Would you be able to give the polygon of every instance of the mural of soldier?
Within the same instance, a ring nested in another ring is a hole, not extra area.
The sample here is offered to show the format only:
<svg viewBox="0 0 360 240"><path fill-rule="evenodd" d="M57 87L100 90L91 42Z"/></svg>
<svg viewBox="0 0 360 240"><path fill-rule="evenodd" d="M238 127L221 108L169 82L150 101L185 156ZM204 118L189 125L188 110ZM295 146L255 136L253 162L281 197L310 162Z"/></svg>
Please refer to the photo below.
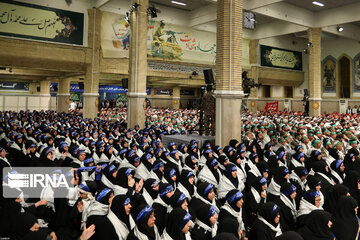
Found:
<svg viewBox="0 0 360 240"><path fill-rule="evenodd" d="M354 84L355 86L354 91L360 91L360 56L355 62L354 67L355 65L354 73L355 79Z"/></svg>
<svg viewBox="0 0 360 240"><path fill-rule="evenodd" d="M329 66L327 65L325 65L324 73L325 85L327 87L331 87L335 85L335 71L334 66L327 67Z"/></svg>
<svg viewBox="0 0 360 240"><path fill-rule="evenodd" d="M149 59L173 61L179 61L195 63L211 64L214 63L216 55L216 34L198 30L181 25L176 25L163 21L156 21L152 19L148 21L147 44L147 55ZM129 58L130 38L130 24L124 20L124 16L117 14L107 12L103 14L102 23L104 27L101 32L102 51L105 58ZM243 45L244 49L248 48L248 41L246 40Z"/></svg>
<svg viewBox="0 0 360 240"><path fill-rule="evenodd" d="M328 56L323 62L322 85L324 94L325 93L336 93L336 59L331 56Z"/></svg>
<svg viewBox="0 0 360 240"><path fill-rule="evenodd" d="M164 32L165 24L164 22L161 22L160 25L153 35L153 39L154 41L158 41L162 42L165 40L161 38L164 34L165 36L165 30Z"/></svg>

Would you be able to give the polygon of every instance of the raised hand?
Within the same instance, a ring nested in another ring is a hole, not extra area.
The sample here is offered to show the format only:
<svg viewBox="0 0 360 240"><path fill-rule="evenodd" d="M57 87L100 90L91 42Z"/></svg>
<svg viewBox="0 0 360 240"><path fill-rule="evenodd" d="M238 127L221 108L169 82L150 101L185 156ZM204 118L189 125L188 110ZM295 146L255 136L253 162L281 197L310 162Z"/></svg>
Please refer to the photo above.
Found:
<svg viewBox="0 0 360 240"><path fill-rule="evenodd" d="M80 240L88 240L95 232L95 225L93 224L88 228L86 228L86 222L84 225L84 229L80 237Z"/></svg>

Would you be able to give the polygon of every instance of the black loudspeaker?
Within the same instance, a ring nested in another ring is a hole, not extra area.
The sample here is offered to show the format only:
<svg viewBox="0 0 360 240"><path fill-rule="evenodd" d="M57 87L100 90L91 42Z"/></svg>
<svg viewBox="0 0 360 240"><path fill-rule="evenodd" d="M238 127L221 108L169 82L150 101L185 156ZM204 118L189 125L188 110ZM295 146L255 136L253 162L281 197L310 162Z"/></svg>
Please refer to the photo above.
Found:
<svg viewBox="0 0 360 240"><path fill-rule="evenodd" d="M205 82L207 84L213 84L214 82L213 73L212 69L207 69L203 70Z"/></svg>
<svg viewBox="0 0 360 240"><path fill-rule="evenodd" d="M37 87L37 92L40 92L40 87Z"/></svg>
<svg viewBox="0 0 360 240"><path fill-rule="evenodd" d="M54 84L53 89L56 93L58 91L58 87L59 86L55 85Z"/></svg>
<svg viewBox="0 0 360 240"><path fill-rule="evenodd" d="M78 85L80 90L84 90L84 83L83 82L79 82Z"/></svg>
<svg viewBox="0 0 360 240"><path fill-rule="evenodd" d="M247 71L243 71L242 74L242 79L248 79L248 75L247 77L248 72Z"/></svg>
<svg viewBox="0 0 360 240"><path fill-rule="evenodd" d="M128 78L123 78L122 81L122 87L126 89L128 88Z"/></svg>
<svg viewBox="0 0 360 240"><path fill-rule="evenodd" d="M309 96L308 89L304 89L304 96Z"/></svg>

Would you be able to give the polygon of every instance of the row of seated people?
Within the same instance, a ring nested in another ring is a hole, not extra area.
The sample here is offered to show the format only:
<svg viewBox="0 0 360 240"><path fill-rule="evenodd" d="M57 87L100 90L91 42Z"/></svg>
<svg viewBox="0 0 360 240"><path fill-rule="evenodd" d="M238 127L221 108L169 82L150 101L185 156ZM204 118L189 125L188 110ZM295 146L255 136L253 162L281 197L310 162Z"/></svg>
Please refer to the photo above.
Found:
<svg viewBox="0 0 360 240"><path fill-rule="evenodd" d="M356 118L340 122L336 119L314 119L297 116L285 117L280 123L275 115L265 117L243 115L242 140L233 139L223 148L207 142L201 146L194 140L187 144L163 143L163 136L182 132L158 120L148 124L142 129L138 126L127 129L125 121L110 122L103 119L83 119L79 116L70 114L55 114L51 112L2 112L0 124L0 165L16 172L17 167L68 167L72 169L68 178L73 185L66 191L66 197L57 197L61 189L49 187L42 189L38 198L28 198L28 189L12 188L8 184L8 176L2 176L4 187L2 191L10 192L17 197L1 199L2 220L0 231L1 237L11 237L15 239L32 239L46 237L62 239L178 239L207 239L227 237L231 239L333 239L352 239L356 237L359 227L357 217L360 183Z"/></svg>

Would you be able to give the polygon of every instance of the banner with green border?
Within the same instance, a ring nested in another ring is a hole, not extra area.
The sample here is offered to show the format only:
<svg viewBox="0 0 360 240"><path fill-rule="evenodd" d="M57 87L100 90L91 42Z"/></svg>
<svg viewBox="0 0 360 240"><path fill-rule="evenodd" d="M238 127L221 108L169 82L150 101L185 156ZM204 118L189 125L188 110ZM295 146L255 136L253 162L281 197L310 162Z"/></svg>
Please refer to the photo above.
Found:
<svg viewBox="0 0 360 240"><path fill-rule="evenodd" d="M262 45L260 46L261 58L261 66L268 67L287 69L302 71L303 70L302 63L302 52L295 51L278 48L269 46Z"/></svg>
<svg viewBox="0 0 360 240"><path fill-rule="evenodd" d="M0 0L0 36L7 36L27 39L31 39L52 42L79 45L83 45L84 21L84 14L76 12L68 11L47 7L12 1L4 0Z"/></svg>

